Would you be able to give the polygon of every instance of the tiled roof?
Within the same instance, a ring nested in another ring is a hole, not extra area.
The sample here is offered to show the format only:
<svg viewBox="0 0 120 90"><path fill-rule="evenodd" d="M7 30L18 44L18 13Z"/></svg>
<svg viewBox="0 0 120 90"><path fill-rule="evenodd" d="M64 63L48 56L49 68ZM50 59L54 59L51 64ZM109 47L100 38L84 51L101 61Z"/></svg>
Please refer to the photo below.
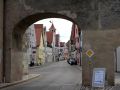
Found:
<svg viewBox="0 0 120 90"><path fill-rule="evenodd" d="M53 41L53 32L46 32L47 37L47 41L49 45L51 45Z"/></svg>
<svg viewBox="0 0 120 90"><path fill-rule="evenodd" d="M43 24L34 24L35 31L36 37L36 45L39 46L40 44L41 37L43 29Z"/></svg>

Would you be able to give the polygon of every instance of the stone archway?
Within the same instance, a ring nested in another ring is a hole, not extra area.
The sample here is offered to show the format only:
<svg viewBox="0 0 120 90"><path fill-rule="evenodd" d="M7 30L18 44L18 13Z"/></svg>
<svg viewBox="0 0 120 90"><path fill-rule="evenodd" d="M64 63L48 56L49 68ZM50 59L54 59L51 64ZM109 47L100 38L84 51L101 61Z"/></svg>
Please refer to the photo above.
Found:
<svg viewBox="0 0 120 90"><path fill-rule="evenodd" d="M13 62L15 62L12 58L13 46L14 48L13 42L14 42L12 37L13 33L13 29L19 30L17 31L19 32L14 31L19 34L17 35L23 35L18 33L24 33L24 30L28 26L32 23L34 23L35 19L39 18L40 21L40 17L34 17L33 19L34 14L36 13L42 12L40 13L51 12L62 14L70 17L75 19L78 23L78 25L81 25L81 29L88 30L96 30L115 29L119 29L120 27L120 20L119 16L120 16L119 10L120 12L119 5L118 5L120 1L118 0L105 0L107 1L100 0L102 1L96 0L62 0L58 1L54 0L48 0L46 4L46 1L44 0L8 0L4 1L2 0L4 3L4 19L2 22L4 21L4 27L2 33L4 30L4 47L3 45L4 51L4 55L3 60L5 64L5 68L6 70L5 72L6 82L10 82L14 76L15 75L14 70L12 72L11 69L15 67ZM113 59L111 63L109 60L101 60L101 62L96 62L98 63L96 64L103 64L102 62L109 63L110 64L104 64L110 68L107 74L109 75L109 81L113 86L114 82L114 77L113 73L114 71L113 67L111 70L111 66L114 67L113 64ZM87 82L89 78L87 77L84 78L85 83ZM30 19L34 21L29 21L31 20L26 18L32 18ZM24 24L29 24L23 27ZM23 32L21 31L20 30L20 29L23 30ZM16 35L15 35L17 37L21 37ZM86 72L83 76L86 74L87 76ZM36 15L37 16L39 14L36 14ZM83 69L86 69L86 65L85 68ZM17 79L18 78L14 79L17 80ZM41 16L44 17L46 16ZM22 24L19 23L21 22Z"/></svg>
<svg viewBox="0 0 120 90"><path fill-rule="evenodd" d="M6 82L11 82L22 79L22 73L23 75L22 71L23 73L22 62L23 57L22 55L23 51L22 50L22 42L23 44L22 39L23 35L25 32L25 31L29 26L37 21L48 18L60 18L68 20L76 24L77 24L74 20L67 16L61 14L53 13L37 13L26 17L17 23L14 28L12 32L12 36L11 40L12 38L11 42L12 40L11 47L11 53L10 51L8 55L8 53L5 55L10 57L8 62L6 59L6 63L10 63L8 64L4 67L9 67L11 68L7 69L5 74L6 76Z"/></svg>

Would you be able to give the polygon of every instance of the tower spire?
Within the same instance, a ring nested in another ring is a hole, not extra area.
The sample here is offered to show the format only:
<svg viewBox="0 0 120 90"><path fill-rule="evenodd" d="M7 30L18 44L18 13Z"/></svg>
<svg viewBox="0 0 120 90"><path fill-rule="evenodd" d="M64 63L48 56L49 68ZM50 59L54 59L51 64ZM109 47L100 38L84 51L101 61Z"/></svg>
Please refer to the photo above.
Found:
<svg viewBox="0 0 120 90"><path fill-rule="evenodd" d="M50 26L49 31L54 32L56 32L56 29L53 23L53 22L50 21L51 24L52 22L51 28Z"/></svg>

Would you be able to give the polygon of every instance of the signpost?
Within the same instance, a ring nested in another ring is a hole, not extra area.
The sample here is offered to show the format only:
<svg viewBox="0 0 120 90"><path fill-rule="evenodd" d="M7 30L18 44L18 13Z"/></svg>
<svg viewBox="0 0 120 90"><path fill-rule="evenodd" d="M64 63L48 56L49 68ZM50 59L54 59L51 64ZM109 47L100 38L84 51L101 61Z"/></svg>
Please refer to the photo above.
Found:
<svg viewBox="0 0 120 90"><path fill-rule="evenodd" d="M93 70L92 83L92 87L102 87L102 89L105 85L105 70L106 72L105 68L94 68Z"/></svg>

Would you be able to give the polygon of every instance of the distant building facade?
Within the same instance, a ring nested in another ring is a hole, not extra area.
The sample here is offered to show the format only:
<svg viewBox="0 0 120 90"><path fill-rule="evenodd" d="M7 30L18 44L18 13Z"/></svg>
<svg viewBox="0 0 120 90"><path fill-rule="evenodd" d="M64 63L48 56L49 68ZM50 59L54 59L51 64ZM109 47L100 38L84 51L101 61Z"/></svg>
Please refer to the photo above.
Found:
<svg viewBox="0 0 120 90"><path fill-rule="evenodd" d="M43 26L43 24L34 24L35 31L36 35L36 45L37 51L36 55L37 61L37 65L40 65L45 63L45 46L44 39L45 41L44 37L45 39L44 35L45 37L44 33L45 34Z"/></svg>
<svg viewBox="0 0 120 90"><path fill-rule="evenodd" d="M56 37L56 29L53 23L52 22L51 28L50 26L49 31L46 32L47 34L46 33L47 37L47 46L50 47L51 47L52 51L52 59L53 57L52 61L53 61L57 60L55 58L55 51Z"/></svg>
<svg viewBox="0 0 120 90"><path fill-rule="evenodd" d="M77 26L77 25L73 23L71 33L70 40L68 46L69 44L69 57L72 58L76 58L74 59L78 61L76 62L80 65L81 65L81 61L80 56L81 55L80 48L80 44L81 46L80 41L80 35L81 31Z"/></svg>
<svg viewBox="0 0 120 90"><path fill-rule="evenodd" d="M30 25L32 26L29 26L23 36L22 44L23 54L22 53L23 57L22 61L23 67L23 74L25 75L29 73L28 70L28 66L30 65L34 65L34 64L36 61L36 41L35 34L34 25Z"/></svg>
<svg viewBox="0 0 120 90"><path fill-rule="evenodd" d="M59 58L60 60L64 60L64 56L65 46L65 42L60 42L60 50L59 54L60 54Z"/></svg>
<svg viewBox="0 0 120 90"><path fill-rule="evenodd" d="M60 49L60 36L61 35L57 34L56 34L55 38L56 36L55 40L56 44L55 42L55 57L56 61L59 61Z"/></svg>
<svg viewBox="0 0 120 90"><path fill-rule="evenodd" d="M36 60L36 36L35 31L34 24L29 27L28 28L25 33L25 35L27 39L26 43L27 43L28 48L27 49L27 53L29 58L28 61L29 59L28 64L31 64L29 63L34 62L35 64Z"/></svg>

